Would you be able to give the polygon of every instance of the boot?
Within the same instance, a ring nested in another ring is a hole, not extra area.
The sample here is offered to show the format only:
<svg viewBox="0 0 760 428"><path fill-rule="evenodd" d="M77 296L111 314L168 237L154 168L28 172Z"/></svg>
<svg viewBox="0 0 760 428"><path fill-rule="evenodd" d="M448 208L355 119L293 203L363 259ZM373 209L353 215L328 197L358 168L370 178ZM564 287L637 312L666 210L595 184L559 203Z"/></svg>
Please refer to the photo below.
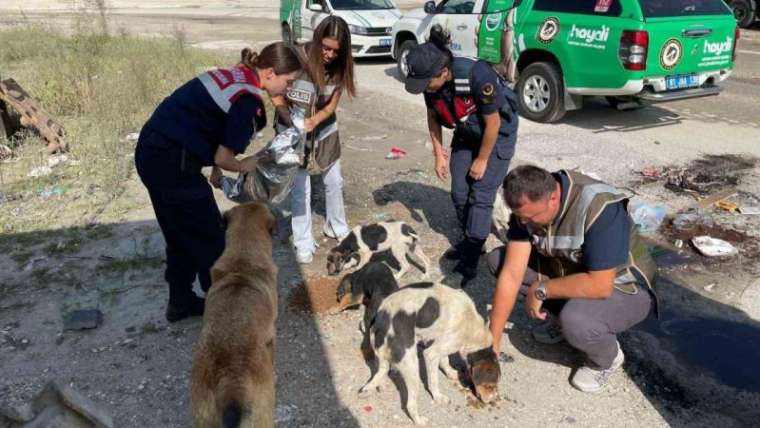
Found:
<svg viewBox="0 0 760 428"><path fill-rule="evenodd" d="M199 297L192 292L191 286L174 286L170 284L170 292L169 301L165 313L167 321L171 323L176 322L189 317L198 316L202 316L204 312L205 299Z"/></svg>

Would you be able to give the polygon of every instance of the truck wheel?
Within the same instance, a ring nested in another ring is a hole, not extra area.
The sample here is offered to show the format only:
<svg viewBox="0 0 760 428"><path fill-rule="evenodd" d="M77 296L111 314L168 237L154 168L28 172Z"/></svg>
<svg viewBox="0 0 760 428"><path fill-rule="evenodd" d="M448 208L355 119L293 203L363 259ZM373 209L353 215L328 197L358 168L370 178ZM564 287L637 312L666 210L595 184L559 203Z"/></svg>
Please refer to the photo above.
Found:
<svg viewBox="0 0 760 428"><path fill-rule="evenodd" d="M739 26L743 28L747 28L751 26L755 19L755 2L752 0L730 0L728 3L733 10L736 19Z"/></svg>
<svg viewBox="0 0 760 428"><path fill-rule="evenodd" d="M562 74L557 65L547 62L538 62L530 65L521 72L517 84L517 91L521 115L536 122L549 123L558 121L563 117L566 111L564 105L564 90Z"/></svg>
<svg viewBox="0 0 760 428"><path fill-rule="evenodd" d="M408 66L406 61L408 53L415 47L417 46L417 42L414 40L407 40L402 43L398 49L397 56L397 67L398 73L402 81L405 81L408 74Z"/></svg>
<svg viewBox="0 0 760 428"><path fill-rule="evenodd" d="M287 24L282 24L281 29L282 41L287 44L292 44L294 40L293 39L293 35L290 26Z"/></svg>

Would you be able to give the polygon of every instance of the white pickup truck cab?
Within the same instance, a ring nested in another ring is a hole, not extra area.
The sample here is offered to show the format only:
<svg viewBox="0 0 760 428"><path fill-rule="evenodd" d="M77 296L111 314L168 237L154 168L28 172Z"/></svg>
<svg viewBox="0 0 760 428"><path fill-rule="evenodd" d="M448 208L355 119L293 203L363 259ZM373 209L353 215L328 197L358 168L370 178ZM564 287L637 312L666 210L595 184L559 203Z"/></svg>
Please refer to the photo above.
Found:
<svg viewBox="0 0 760 428"><path fill-rule="evenodd" d="M400 18L401 13L392 0L281 0L280 9L280 17L283 40L288 41L292 40L302 42L311 40L315 29L324 18L331 15L339 16L345 20L349 26L352 44L351 48L354 57L364 57L387 56L391 54L392 41L391 34L392 25Z"/></svg>

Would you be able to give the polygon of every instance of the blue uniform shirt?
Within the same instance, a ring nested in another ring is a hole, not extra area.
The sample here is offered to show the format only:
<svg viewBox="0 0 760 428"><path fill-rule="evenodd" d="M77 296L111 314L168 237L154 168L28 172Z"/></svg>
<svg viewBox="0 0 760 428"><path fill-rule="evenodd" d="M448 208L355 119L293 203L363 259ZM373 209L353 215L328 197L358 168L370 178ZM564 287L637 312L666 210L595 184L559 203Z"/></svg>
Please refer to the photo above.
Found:
<svg viewBox="0 0 760 428"><path fill-rule="evenodd" d="M223 145L237 154L243 153L257 129L262 129L266 122L265 110L259 98L250 94L243 95L233 102L228 113L224 112L214 101L198 78L194 78L179 88L172 94L162 101L143 129L150 129L183 147L198 158L204 166L214 165L214 155L219 145Z"/></svg>
<svg viewBox="0 0 760 428"><path fill-rule="evenodd" d="M610 269L623 265L628 261L630 238L630 232L632 221L622 201L606 206L584 236L584 243L582 249L582 264L589 271L598 271ZM531 236L527 229L517 220L513 213L510 218L507 239L511 241L531 241ZM564 207L569 185L568 178L561 174L553 174L561 182L561 200Z"/></svg>

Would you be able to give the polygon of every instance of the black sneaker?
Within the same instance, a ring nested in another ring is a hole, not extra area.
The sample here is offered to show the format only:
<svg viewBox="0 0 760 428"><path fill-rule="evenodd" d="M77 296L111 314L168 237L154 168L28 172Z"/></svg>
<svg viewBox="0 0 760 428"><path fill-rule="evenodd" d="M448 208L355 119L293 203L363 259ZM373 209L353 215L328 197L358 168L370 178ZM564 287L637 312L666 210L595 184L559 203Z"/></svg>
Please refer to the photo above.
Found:
<svg viewBox="0 0 760 428"><path fill-rule="evenodd" d="M204 312L205 299L199 297L195 295L193 295L186 304L181 305L175 304L170 301L166 309L166 318L168 322L173 323L189 317L202 316Z"/></svg>
<svg viewBox="0 0 760 428"><path fill-rule="evenodd" d="M448 260L460 260L464 256L462 248L467 246L463 243L460 243L450 248L445 252L444 251L443 257ZM485 252L482 246L481 247L479 254L480 255L484 254Z"/></svg>
<svg viewBox="0 0 760 428"><path fill-rule="evenodd" d="M477 264L468 263L461 261L454 267L453 271L462 275L462 279L460 287L465 288L471 280L477 277Z"/></svg>

